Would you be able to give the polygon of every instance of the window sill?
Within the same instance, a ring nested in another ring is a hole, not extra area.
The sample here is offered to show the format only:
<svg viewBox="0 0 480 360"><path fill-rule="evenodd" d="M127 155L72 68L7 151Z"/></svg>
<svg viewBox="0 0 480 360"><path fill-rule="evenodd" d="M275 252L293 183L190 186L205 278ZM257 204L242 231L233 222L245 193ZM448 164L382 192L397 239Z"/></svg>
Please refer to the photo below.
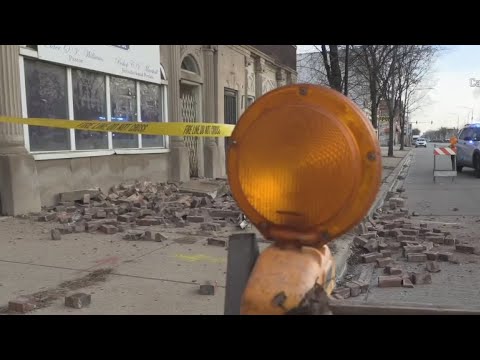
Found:
<svg viewBox="0 0 480 360"><path fill-rule="evenodd" d="M36 153L32 153L34 160L48 160L63 159L80 158L87 157L108 156L117 154L120 155L150 154L168 153L171 150L164 148L153 148L151 149L123 149L111 150L77 151L65 151Z"/></svg>

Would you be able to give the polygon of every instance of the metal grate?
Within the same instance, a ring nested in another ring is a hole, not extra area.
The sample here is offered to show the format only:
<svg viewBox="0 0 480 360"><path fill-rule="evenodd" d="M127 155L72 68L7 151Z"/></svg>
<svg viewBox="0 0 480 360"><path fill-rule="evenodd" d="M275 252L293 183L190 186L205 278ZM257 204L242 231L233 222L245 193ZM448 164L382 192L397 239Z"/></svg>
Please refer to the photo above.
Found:
<svg viewBox="0 0 480 360"><path fill-rule="evenodd" d="M181 100L182 122L197 122L197 112L198 108L197 104L197 100L192 88L187 87L183 86L181 90ZM198 137L185 137L185 144L189 150L190 174L191 177L198 177L198 158L197 154L198 148Z"/></svg>
<svg viewBox="0 0 480 360"><path fill-rule="evenodd" d="M225 89L224 94L224 124L231 124L235 125L237 122L237 115L238 117L237 110L237 91L228 89ZM228 152L229 142L229 138L225 138L225 149L226 153Z"/></svg>

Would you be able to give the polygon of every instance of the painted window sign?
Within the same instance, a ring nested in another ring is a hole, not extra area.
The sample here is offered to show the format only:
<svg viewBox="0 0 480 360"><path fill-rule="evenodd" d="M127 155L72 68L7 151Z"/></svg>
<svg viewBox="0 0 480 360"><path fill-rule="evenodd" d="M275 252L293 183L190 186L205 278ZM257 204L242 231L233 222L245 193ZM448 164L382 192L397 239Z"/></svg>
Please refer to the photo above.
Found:
<svg viewBox="0 0 480 360"><path fill-rule="evenodd" d="M39 59L46 61L53 62L79 68L91 70L113 75L154 83L161 83L160 56L160 47L157 45L38 45L38 51Z"/></svg>
<svg viewBox="0 0 480 360"><path fill-rule="evenodd" d="M110 45L112 46L120 48L125 50L129 50L130 46L131 45Z"/></svg>

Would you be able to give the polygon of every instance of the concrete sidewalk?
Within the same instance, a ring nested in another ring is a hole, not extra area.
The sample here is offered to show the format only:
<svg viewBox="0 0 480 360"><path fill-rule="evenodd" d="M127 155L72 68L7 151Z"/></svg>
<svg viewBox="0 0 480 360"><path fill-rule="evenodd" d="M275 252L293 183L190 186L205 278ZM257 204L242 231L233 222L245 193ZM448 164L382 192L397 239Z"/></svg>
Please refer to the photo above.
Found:
<svg viewBox="0 0 480 360"><path fill-rule="evenodd" d="M186 229L150 227L165 234L169 240L160 243L147 241L130 241L122 239L122 234L109 235L84 233L63 235L60 241L51 241L49 231L57 224L33 222L25 219L3 218L0 222L0 306L5 306L17 297L57 288L62 282L83 277L92 271L105 268L113 269L106 279L78 290L93 295L90 307L78 310L65 307L63 297L54 300L50 306L35 310L30 314L223 314L224 306L226 262L227 252L225 248L206 245L206 239L211 236L224 238L233 233L243 231L230 225L215 233L207 234L194 227ZM396 151L394 158L383 158L383 179L387 178L407 153L408 151ZM208 296L198 294L199 285L206 281L216 284L216 295ZM268 245L260 243L261 251Z"/></svg>

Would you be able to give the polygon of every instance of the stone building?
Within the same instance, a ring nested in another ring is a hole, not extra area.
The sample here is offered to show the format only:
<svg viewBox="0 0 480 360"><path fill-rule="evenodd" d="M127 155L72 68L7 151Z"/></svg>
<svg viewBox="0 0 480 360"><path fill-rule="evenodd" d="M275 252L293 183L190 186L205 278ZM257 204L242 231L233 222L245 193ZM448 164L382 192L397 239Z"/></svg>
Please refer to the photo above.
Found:
<svg viewBox="0 0 480 360"><path fill-rule="evenodd" d="M0 116L85 120L144 122L211 122L235 124L244 110L259 97L276 87L296 82L296 47L291 45L7 45L0 45ZM227 138L187 138L88 132L21 125L0 122L0 207L2 215L15 215L39 210L42 205L48 206L54 204L58 193L80 189L99 187L106 190L112 185L135 179L148 179L154 181L184 181L194 177L214 178L225 175L225 149Z"/></svg>

